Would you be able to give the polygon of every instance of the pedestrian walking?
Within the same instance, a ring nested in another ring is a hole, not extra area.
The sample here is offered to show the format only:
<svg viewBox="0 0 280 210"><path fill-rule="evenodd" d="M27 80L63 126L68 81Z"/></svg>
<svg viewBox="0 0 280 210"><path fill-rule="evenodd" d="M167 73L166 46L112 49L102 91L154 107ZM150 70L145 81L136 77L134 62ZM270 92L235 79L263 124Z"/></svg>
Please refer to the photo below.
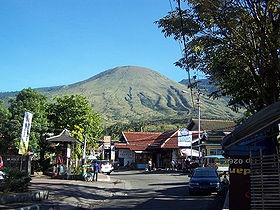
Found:
<svg viewBox="0 0 280 210"><path fill-rule="evenodd" d="M98 181L98 177L99 167L98 163L95 161L93 167L94 168L93 181L95 180Z"/></svg>

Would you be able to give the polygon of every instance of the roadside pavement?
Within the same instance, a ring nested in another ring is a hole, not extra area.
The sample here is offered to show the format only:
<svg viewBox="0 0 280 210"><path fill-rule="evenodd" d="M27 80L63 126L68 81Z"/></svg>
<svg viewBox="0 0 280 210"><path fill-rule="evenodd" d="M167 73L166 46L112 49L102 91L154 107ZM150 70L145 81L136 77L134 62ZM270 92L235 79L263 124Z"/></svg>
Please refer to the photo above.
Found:
<svg viewBox="0 0 280 210"><path fill-rule="evenodd" d="M28 201L16 203L9 203L0 205L0 209L87 209L96 208L99 206L101 207L104 202L109 198L116 196L125 196L125 184L119 180L115 179L112 179L108 176L100 173L97 181L91 182L87 182L79 180L73 180L53 179L47 176L41 175L33 176L31 181L31 185L29 189L32 191L40 190L49 191L48 199L40 201Z"/></svg>

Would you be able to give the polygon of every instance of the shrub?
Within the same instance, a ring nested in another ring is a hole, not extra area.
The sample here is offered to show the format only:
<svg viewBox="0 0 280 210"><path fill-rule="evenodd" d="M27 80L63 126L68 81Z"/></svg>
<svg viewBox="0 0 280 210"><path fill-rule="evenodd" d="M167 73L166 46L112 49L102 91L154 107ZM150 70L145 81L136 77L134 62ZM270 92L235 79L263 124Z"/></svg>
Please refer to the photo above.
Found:
<svg viewBox="0 0 280 210"><path fill-rule="evenodd" d="M3 181L0 186L0 191L5 192L24 192L28 190L28 187L30 183L31 179L28 175L26 171L21 171L17 169L9 168L5 168L3 171L5 175L5 177Z"/></svg>

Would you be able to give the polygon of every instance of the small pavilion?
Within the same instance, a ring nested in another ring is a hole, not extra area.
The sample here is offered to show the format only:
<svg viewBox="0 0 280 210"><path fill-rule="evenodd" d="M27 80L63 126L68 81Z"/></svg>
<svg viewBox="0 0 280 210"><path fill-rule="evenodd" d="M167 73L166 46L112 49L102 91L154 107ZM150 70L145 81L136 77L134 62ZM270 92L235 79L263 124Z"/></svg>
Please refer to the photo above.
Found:
<svg viewBox="0 0 280 210"><path fill-rule="evenodd" d="M62 165L66 166L66 170L68 170L71 151L71 145L74 144L82 144L82 142L75 138L71 136L69 131L66 129L64 129L59 135L47 138L46 140L52 143L55 143L56 153L56 161L57 167L64 166Z"/></svg>

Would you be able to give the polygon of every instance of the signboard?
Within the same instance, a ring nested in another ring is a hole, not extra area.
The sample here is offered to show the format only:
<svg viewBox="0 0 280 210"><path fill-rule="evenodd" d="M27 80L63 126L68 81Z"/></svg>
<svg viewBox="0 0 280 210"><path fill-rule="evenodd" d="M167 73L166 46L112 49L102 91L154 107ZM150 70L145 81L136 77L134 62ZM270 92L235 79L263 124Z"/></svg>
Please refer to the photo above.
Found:
<svg viewBox="0 0 280 210"><path fill-rule="evenodd" d="M65 157L70 158L71 152L71 148L69 147L68 146L66 152L67 150L66 155L67 156Z"/></svg>
<svg viewBox="0 0 280 210"><path fill-rule="evenodd" d="M31 125L32 118L32 114L28 112L25 112L23 123L23 125L22 130L20 143L19 148L19 154L23 154L22 155L27 153L29 140Z"/></svg>
<svg viewBox="0 0 280 210"><path fill-rule="evenodd" d="M192 136L191 132L187 129L182 129L178 131L178 146L180 147L184 147L188 146L188 147L192 145Z"/></svg>
<svg viewBox="0 0 280 210"><path fill-rule="evenodd" d="M133 151L127 150L119 150L119 154L118 157L121 158L130 159L134 159L135 157L135 153Z"/></svg>
<svg viewBox="0 0 280 210"><path fill-rule="evenodd" d="M111 147L111 136L104 136L104 149L110 149Z"/></svg>
<svg viewBox="0 0 280 210"><path fill-rule="evenodd" d="M113 146L111 146L111 160L114 161L115 159L115 147Z"/></svg>
<svg viewBox="0 0 280 210"><path fill-rule="evenodd" d="M232 156L229 160L229 173L230 181L229 192L230 190L229 197L229 209L231 209L246 210L251 208L250 205L251 200L250 189L250 176L251 172L250 167L250 158L246 156Z"/></svg>

